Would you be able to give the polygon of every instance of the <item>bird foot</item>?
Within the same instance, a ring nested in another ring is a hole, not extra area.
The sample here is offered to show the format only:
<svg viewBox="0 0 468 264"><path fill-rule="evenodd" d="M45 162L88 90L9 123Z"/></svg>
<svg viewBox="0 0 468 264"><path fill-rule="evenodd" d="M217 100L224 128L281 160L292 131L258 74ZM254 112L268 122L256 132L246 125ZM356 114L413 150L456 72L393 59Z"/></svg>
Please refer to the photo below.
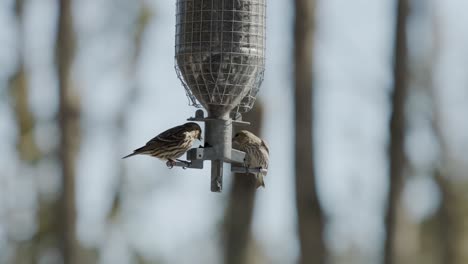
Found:
<svg viewBox="0 0 468 264"><path fill-rule="evenodd" d="M190 167L191 163L192 162L184 160L176 159L178 161L185 164L186 165L181 167L184 169L187 169L187 167Z"/></svg>
<svg viewBox="0 0 468 264"><path fill-rule="evenodd" d="M245 162L245 158L244 160L243 166L245 169L245 173L248 174L249 172L249 168L250 166Z"/></svg>
<svg viewBox="0 0 468 264"><path fill-rule="evenodd" d="M256 174L260 173L264 170L263 167L250 167L246 165L244 165L245 172L246 174L253 173L251 174Z"/></svg>
<svg viewBox="0 0 468 264"><path fill-rule="evenodd" d="M258 179L263 169L263 167L258 167L254 168L254 169L259 171L260 172L256 174L256 178Z"/></svg>
<svg viewBox="0 0 468 264"><path fill-rule="evenodd" d="M172 160L168 160L166 163L166 166L170 169L171 169L176 165L176 161Z"/></svg>

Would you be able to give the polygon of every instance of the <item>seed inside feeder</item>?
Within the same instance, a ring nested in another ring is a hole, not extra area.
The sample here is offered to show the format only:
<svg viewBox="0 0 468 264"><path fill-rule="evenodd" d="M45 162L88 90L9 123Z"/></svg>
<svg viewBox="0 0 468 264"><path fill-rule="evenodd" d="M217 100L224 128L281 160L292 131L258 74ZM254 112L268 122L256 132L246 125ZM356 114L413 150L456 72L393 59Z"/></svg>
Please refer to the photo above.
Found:
<svg viewBox="0 0 468 264"><path fill-rule="evenodd" d="M252 108L260 85L263 79L265 46L265 0L177 0L176 47L176 70L182 82L193 105L205 107L211 116L222 116L231 111L246 112Z"/></svg>

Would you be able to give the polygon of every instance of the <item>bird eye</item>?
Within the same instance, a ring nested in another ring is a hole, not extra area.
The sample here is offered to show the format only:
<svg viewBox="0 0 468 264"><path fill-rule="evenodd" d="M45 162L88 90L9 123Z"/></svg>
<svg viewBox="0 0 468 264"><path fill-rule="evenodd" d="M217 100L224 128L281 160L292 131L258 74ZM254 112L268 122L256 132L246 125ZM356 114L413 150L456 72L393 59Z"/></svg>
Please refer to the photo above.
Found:
<svg viewBox="0 0 468 264"><path fill-rule="evenodd" d="M239 136L239 133L238 133L234 136L237 137Z"/></svg>

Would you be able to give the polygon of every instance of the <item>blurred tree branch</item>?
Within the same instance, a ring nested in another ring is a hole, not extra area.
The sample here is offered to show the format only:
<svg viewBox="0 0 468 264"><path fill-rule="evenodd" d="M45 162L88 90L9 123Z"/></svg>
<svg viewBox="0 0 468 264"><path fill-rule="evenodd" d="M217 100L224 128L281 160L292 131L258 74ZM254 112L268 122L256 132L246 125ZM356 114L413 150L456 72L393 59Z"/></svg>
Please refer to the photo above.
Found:
<svg viewBox="0 0 468 264"><path fill-rule="evenodd" d="M35 119L30 109L28 101L29 97L28 84L28 79L25 67L24 48L23 12L24 8L24 2L21 0L16 0L14 7L17 22L18 34L18 64L17 69L9 81L11 98L13 98L14 108L17 124L19 136L17 142L17 147L20 158L24 161L29 163L33 163L37 161L41 155L40 151L35 141L34 136Z"/></svg>
<svg viewBox="0 0 468 264"><path fill-rule="evenodd" d="M241 264L248 263L248 249L250 242L251 230L256 190L256 178L251 174L247 174L235 173L233 179L233 183L230 192L229 199L224 218L224 264ZM261 101L258 99L252 110L243 115L245 120L251 122L250 131L257 135L261 136L261 128L263 116L263 106Z"/></svg>
<svg viewBox="0 0 468 264"><path fill-rule="evenodd" d="M130 63L132 78L135 78L137 71L137 64L140 58L142 47L142 40L146 29L153 16L148 7L141 1L139 1L140 9L136 20L134 30L134 49L132 59ZM121 110L117 113L117 117L115 122L116 130L115 129L117 141L123 144L125 137L124 133L125 129L125 125L127 118L127 110L136 96L137 90L136 82L133 81L128 92L126 104L120 108ZM115 194L112 205L107 217L110 222L119 215L121 208L121 194L125 177L125 168L121 162L116 187Z"/></svg>
<svg viewBox="0 0 468 264"><path fill-rule="evenodd" d="M296 199L298 218L298 233L300 241L300 263L307 264L321 264L325 263L326 253L323 236L324 228L324 217L317 193L315 163L313 149L313 139L315 134L313 128L314 123L313 116L314 116L312 71L313 61L313 37L315 25L315 1L309 0L295 0L294 43L294 83L295 87L294 91L295 131L295 157Z"/></svg>
<svg viewBox="0 0 468 264"><path fill-rule="evenodd" d="M76 156L80 142L80 111L79 98L76 89L72 86L71 71L74 54L75 44L75 39L73 26L72 7L71 0L59 0L58 29L56 43L56 57L59 88L59 124L61 136L60 141L60 155L62 178L62 185L61 196L59 200L61 203L61 213L58 218L61 219L60 225L61 235L61 244L64 263L71 264L79 264L79 245L76 235L76 223L75 182L76 168L75 164Z"/></svg>
<svg viewBox="0 0 468 264"><path fill-rule="evenodd" d="M138 67L138 61L140 60L143 43L143 38L149 24L153 18L154 15L144 1L138 1L139 9L132 33L134 32L133 38L134 42L133 48L134 47L132 59L130 62L131 76L132 79L136 78ZM116 116L115 127L115 133L116 142L120 142L122 149L124 148L125 136L125 127L128 116L127 110L129 109L133 101L137 96L137 90L136 80L133 80L128 90L128 95L125 104L120 109ZM111 207L107 215L107 220L110 225L114 224L121 216L123 197L124 196L123 192L125 187L126 171L123 163L120 163L119 174L118 172L114 195ZM134 262L141 264L150 263L144 256L132 248L130 251Z"/></svg>
<svg viewBox="0 0 468 264"><path fill-rule="evenodd" d="M394 86L393 91L390 124L390 157L389 188L386 213L385 218L386 238L384 246L384 264L396 264L395 251L395 241L397 217L397 210L402 184L405 165L404 138L406 128L405 123L405 107L407 91L407 69L408 65L407 46L406 28L409 9L407 0L398 0L397 3L395 36L394 39L394 65L393 74Z"/></svg>

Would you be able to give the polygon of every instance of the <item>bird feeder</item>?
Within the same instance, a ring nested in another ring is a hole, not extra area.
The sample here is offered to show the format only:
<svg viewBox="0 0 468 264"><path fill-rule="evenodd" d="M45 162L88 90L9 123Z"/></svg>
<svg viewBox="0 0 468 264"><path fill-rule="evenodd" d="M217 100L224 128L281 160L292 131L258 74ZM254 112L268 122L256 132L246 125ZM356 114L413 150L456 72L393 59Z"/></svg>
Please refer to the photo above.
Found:
<svg viewBox="0 0 468 264"><path fill-rule="evenodd" d="M205 122L205 147L191 150L187 153L187 157L191 162L190 168L203 168L203 160L211 160L211 191L218 192L222 190L223 162L230 162L242 163L245 154L231 148L232 130L232 125L241 123L241 114L247 112L252 108L263 77L265 66L265 13L266 9L265 0L176 0L176 10L175 69L185 89L191 105L206 109L207 118L200 109L192 120ZM235 167L230 168L235 171Z"/></svg>

